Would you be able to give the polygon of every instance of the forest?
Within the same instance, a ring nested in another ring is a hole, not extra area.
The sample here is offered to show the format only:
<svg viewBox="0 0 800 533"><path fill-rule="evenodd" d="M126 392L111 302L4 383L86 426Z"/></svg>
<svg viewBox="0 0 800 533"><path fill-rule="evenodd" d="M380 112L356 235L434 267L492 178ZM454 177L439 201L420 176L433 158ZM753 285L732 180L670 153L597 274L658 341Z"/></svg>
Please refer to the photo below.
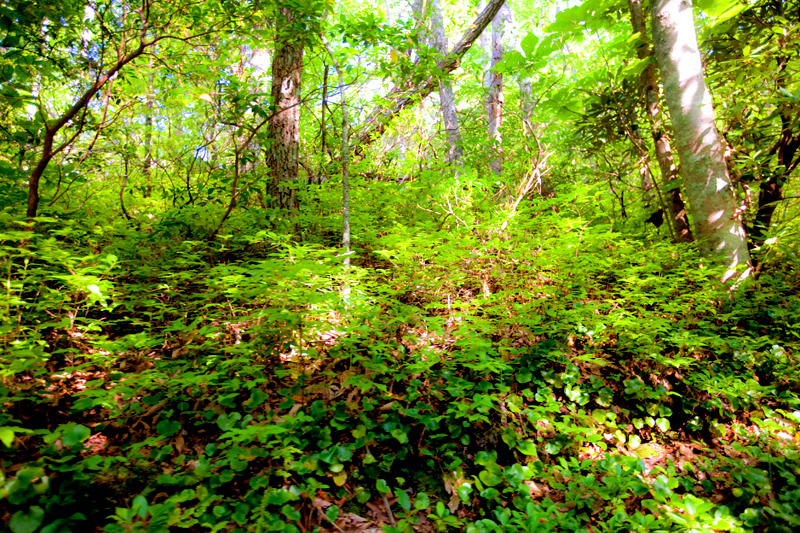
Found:
<svg viewBox="0 0 800 533"><path fill-rule="evenodd" d="M1 0L0 10L0 530L13 533L158 532L291 533L573 532L578 533L792 533L800 529L800 2L793 0L101 0Z"/></svg>

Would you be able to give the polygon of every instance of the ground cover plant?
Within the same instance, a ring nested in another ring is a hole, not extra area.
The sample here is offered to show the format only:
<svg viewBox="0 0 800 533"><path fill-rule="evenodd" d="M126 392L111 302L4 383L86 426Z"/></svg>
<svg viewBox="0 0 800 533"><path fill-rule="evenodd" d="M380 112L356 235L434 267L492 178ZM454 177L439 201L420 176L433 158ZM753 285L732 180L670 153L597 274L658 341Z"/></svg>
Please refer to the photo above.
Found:
<svg viewBox="0 0 800 533"><path fill-rule="evenodd" d="M577 231L569 248L554 214L536 217L506 233L421 233L398 244L393 234L377 240L383 248L361 253L349 272L343 271L334 252L320 245L290 241L266 230L216 243L158 240L76 222L49 221L47 233L8 230L4 237L8 278L3 386L4 503L11 531L162 531L171 528L224 531L366 530L384 524L385 530L792 531L796 523L797 427L797 304L784 276L764 277L734 296L694 251L672 245L646 245L598 226ZM520 246L535 235L539 250Z"/></svg>
<svg viewBox="0 0 800 533"><path fill-rule="evenodd" d="M673 29L689 44L678 53L663 43L677 0L468 4L446 1L367 3L113 2L6 3L0 7L0 264L0 525L11 533L128 532L582 532L794 532L800 527L800 279L796 177L800 153L795 5L777 0L700 2ZM689 97L668 60L676 54L692 65L703 102L677 111L666 104ZM719 136L709 150L692 151L712 129Z"/></svg>

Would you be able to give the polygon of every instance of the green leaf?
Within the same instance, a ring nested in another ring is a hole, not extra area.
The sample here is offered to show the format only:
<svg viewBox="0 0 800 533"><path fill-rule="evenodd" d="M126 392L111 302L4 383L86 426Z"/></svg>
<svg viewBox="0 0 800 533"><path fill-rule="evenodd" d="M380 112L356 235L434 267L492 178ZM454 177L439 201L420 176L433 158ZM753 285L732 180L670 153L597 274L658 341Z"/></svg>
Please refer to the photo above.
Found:
<svg viewBox="0 0 800 533"><path fill-rule="evenodd" d="M670 428L670 423L668 419L664 418L659 418L656 420L656 424L663 432L667 432Z"/></svg>
<svg viewBox="0 0 800 533"><path fill-rule="evenodd" d="M229 416L226 414L222 414L218 417L217 422L218 427L223 431L227 431L233 428L237 421L241 420L242 416L239 412L234 412Z"/></svg>
<svg viewBox="0 0 800 533"><path fill-rule="evenodd" d="M425 510L429 508L431 504L430 505L430 500L428 496L425 492L419 492L416 496L414 502L414 507L417 511L421 510Z"/></svg>
<svg viewBox="0 0 800 533"><path fill-rule="evenodd" d="M235 505L235 512L233 515L233 519L240 525L244 525L247 521L247 515L250 510L250 506L243 502L241 502Z"/></svg>
<svg viewBox="0 0 800 533"><path fill-rule="evenodd" d="M562 446L562 445L555 441L551 440L545 444L545 450L548 454L552 455L557 453L561 450Z"/></svg>
<svg viewBox="0 0 800 533"><path fill-rule="evenodd" d="M411 501L410 497L406 491L400 488L396 488L394 492L395 497L397 498L398 502L405 511L411 511Z"/></svg>
<svg viewBox="0 0 800 533"><path fill-rule="evenodd" d="M91 284L87 286L88 290L99 298L102 298L102 294L99 286L95 284Z"/></svg>
<svg viewBox="0 0 800 533"><path fill-rule="evenodd" d="M331 505L325 512L326 517L331 523L335 523L339 516L340 508L336 505Z"/></svg>
<svg viewBox="0 0 800 533"><path fill-rule="evenodd" d="M533 33L529 33L520 41L520 46L523 51L528 59L531 59L535 54L536 49L539 43L539 38Z"/></svg>
<svg viewBox="0 0 800 533"><path fill-rule="evenodd" d="M44 510L38 506L31 506L26 514L24 511L18 511L13 514L9 523L10 530L14 533L32 533L36 531L42 523L44 516Z"/></svg>
<svg viewBox="0 0 800 533"><path fill-rule="evenodd" d="M290 501L295 501L299 499L299 497L288 490L284 489L272 489L267 497L267 503L273 505L282 505Z"/></svg>
<svg viewBox="0 0 800 533"><path fill-rule="evenodd" d="M368 490L362 488L364 487L359 487L363 489L356 492L356 499L359 503L364 504L369 501L370 501L371 497L371 492Z"/></svg>
<svg viewBox="0 0 800 533"><path fill-rule="evenodd" d="M795 96L784 88L780 87L779 89L782 94L791 99L796 101L797 100Z"/></svg>
<svg viewBox="0 0 800 533"><path fill-rule="evenodd" d="M5 427L0 427L0 441L7 447L11 447L13 443L15 433L11 428Z"/></svg>
<svg viewBox="0 0 800 533"><path fill-rule="evenodd" d="M479 473L480 480L488 487L492 487L502 482L503 478L502 468L493 461L485 465L485 469Z"/></svg>
<svg viewBox="0 0 800 533"><path fill-rule="evenodd" d="M642 59L634 62L630 65L624 68L623 71L626 75L635 76L639 76L647 67L651 61L651 57L646 57Z"/></svg>
<svg viewBox="0 0 800 533"><path fill-rule="evenodd" d="M281 511L284 515L290 521L297 521L301 519L301 513L295 509L292 505L287 504L282 507Z"/></svg>
<svg viewBox="0 0 800 533"><path fill-rule="evenodd" d="M132 506L132 510L138 514L140 518L145 519L148 513L148 503L146 498L142 495L138 495L133 499Z"/></svg>
<svg viewBox="0 0 800 533"><path fill-rule="evenodd" d="M689 515L693 517L696 516L698 508L698 504L703 502L699 499L691 495L688 495L683 501L685 509Z"/></svg>
<svg viewBox="0 0 800 533"><path fill-rule="evenodd" d="M400 429L395 429L391 431L392 436L401 444L404 444L408 442L408 440L406 432Z"/></svg>
<svg viewBox="0 0 800 533"><path fill-rule="evenodd" d="M525 455L532 456L538 456L538 451L536 446L533 441L520 441L517 445L518 450Z"/></svg>
<svg viewBox="0 0 800 533"><path fill-rule="evenodd" d="M263 403L267 399L268 395L260 389L254 388L251 392L251 396L249 402L248 408L253 409L257 407Z"/></svg>
<svg viewBox="0 0 800 533"><path fill-rule="evenodd" d="M389 494L390 490L385 480L379 478L376 482L376 489L380 492L384 494Z"/></svg>
<svg viewBox="0 0 800 533"><path fill-rule="evenodd" d="M487 489L481 492L480 495L482 498L489 499L493 499L499 496L500 494L498 490L494 488L487 488Z"/></svg>
<svg viewBox="0 0 800 533"><path fill-rule="evenodd" d="M217 505L213 507L212 511L215 517L220 518L224 517L228 514L228 510L226 506L224 505Z"/></svg>
<svg viewBox="0 0 800 533"><path fill-rule="evenodd" d="M181 423L178 421L173 421L162 419L157 423L156 428L157 432L161 435L165 437L170 437L176 434L180 431L181 427Z"/></svg>
<svg viewBox="0 0 800 533"><path fill-rule="evenodd" d="M63 446L71 447L88 439L92 433L88 428L79 424L71 425L62 433L61 440Z"/></svg>
<svg viewBox="0 0 800 533"><path fill-rule="evenodd" d="M518 383L522 384L529 383L532 378L532 373L527 369L522 369L516 373L515 377Z"/></svg>
<svg viewBox="0 0 800 533"><path fill-rule="evenodd" d="M336 448L338 457L343 461L346 461L351 459L354 453L348 448L344 446L339 446Z"/></svg>

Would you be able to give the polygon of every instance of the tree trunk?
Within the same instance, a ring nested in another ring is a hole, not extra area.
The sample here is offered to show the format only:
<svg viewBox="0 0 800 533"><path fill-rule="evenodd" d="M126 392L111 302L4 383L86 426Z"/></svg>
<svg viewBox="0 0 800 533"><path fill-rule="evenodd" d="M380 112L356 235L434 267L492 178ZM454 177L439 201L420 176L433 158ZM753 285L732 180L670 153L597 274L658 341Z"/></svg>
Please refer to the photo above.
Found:
<svg viewBox="0 0 800 533"><path fill-rule="evenodd" d="M656 157L661 172L663 188L667 191L666 204L675 238L680 242L692 242L693 238L679 184L677 167L674 162L669 138L664 130L659 100L659 90L657 73L655 64L650 62L642 74L642 83L645 94L645 111L649 118L655 149ZM637 55L641 60L653 56L653 52L644 39L648 34L642 8L642 0L629 0L629 5L631 16L633 31L640 34L640 44L637 50Z"/></svg>
<svg viewBox="0 0 800 533"><path fill-rule="evenodd" d="M688 198L692 208L696 235L700 241L701 251L724 262L728 269L722 279L727 280L734 276L736 267L751 265L743 227L737 209L720 137L715 124L712 98L705 83L692 12L692 0L651 0L651 9L654 45L664 84L665 95L673 126Z"/></svg>
<svg viewBox="0 0 800 533"><path fill-rule="evenodd" d="M349 172L350 153L349 142L349 125L346 90L342 69L326 40L323 39L323 43L337 72L338 76L340 100L342 107L342 119L341 136L342 140L341 151L342 173L342 190L343 194L342 211L343 215L342 220L343 224L342 239L342 244L345 250L344 255L345 255L344 264L345 268L350 268L351 227L350 222L350 195ZM349 295L349 286L345 291Z"/></svg>
<svg viewBox="0 0 800 533"><path fill-rule="evenodd" d="M488 135L493 144L495 155L490 162L490 168L497 175L501 174L503 166L502 135L500 129L502 125L502 110L504 102L503 85L503 75L494 71L495 66L502 61L504 52L503 43L503 34L510 20L510 10L507 3L504 3L492 22L492 37L489 69L485 81L487 93L487 101Z"/></svg>
<svg viewBox="0 0 800 533"><path fill-rule="evenodd" d="M795 134L797 107L796 103L783 102L780 106L781 133L777 142L769 152L770 156L777 155L779 168L770 172L768 176L763 177L759 192L758 207L751 232L751 237L755 245L761 245L766 238L771 226L774 213L783 198L783 186L786 180L800 162L800 158L794 159L800 148L800 133ZM776 89L787 92L786 86L792 74L791 70L787 73L787 66L789 59L788 54L777 58L778 69L775 78ZM776 16L787 17L784 1L777 1L771 6ZM779 49L788 52L791 45L788 36L781 35L777 37Z"/></svg>
<svg viewBox="0 0 800 533"><path fill-rule="evenodd" d="M423 33L422 41L425 45L434 47L442 59L447 55L448 51L443 19L441 12L439 0L431 0L427 4L422 0L415 0L412 4L412 10L416 19L421 26ZM450 81L446 77L441 77L439 82L440 108L450 147L448 154L449 163L457 163L463 157L462 141L460 133L454 95ZM430 30L429 32L426 17L430 17Z"/></svg>
<svg viewBox="0 0 800 533"><path fill-rule="evenodd" d="M145 180L144 192L143 196L146 198L150 197L152 193L152 168L153 164L152 149L153 125L154 91L154 73L151 69L148 75L148 93L146 99L146 108L144 140L145 155L143 165L143 173ZM153 62L151 58L149 68L153 69Z"/></svg>
<svg viewBox="0 0 800 533"><path fill-rule="evenodd" d="M324 70L322 96L321 117L321 124L320 131L321 137L320 164L319 175L317 179L317 184L321 184L322 182L327 180L327 174L326 170L327 166L325 155L327 150L326 143L327 132L326 134L326 114L328 86L329 65L325 62Z"/></svg>
<svg viewBox="0 0 800 533"><path fill-rule="evenodd" d="M524 134L534 133L532 118L532 114L534 106L532 96L532 78L527 76L517 78L520 95L520 107ZM505 41L509 49L513 49L522 53L520 46L519 29L515 21L513 12L508 5L509 9L509 22L510 26L505 37Z"/></svg>
<svg viewBox="0 0 800 533"><path fill-rule="evenodd" d="M451 163L458 163L463 156L462 139L460 132L454 94L450 80L446 77L441 77L439 84L440 104L445 130L447 134L450 146L448 158ZM448 52L447 40L444 28L444 23L439 0L431 0L431 19L433 43L435 48L442 58L446 56Z"/></svg>
<svg viewBox="0 0 800 533"><path fill-rule="evenodd" d="M481 48L486 51L487 54L490 54L491 40L491 33L481 32L479 40ZM486 0L480 0L478 10L482 12L487 6Z"/></svg>
<svg viewBox="0 0 800 533"><path fill-rule="evenodd" d="M303 62L303 43L294 35L298 13L288 7L280 7L277 14L278 18L272 67L272 81L271 92L272 102L277 111L268 123L268 136L271 142L267 152L266 163L272 178L272 191L277 199L278 207L285 210L294 211L298 209L296 186L299 169L299 126L300 114L301 78Z"/></svg>
<svg viewBox="0 0 800 533"><path fill-rule="evenodd" d="M420 83L413 83L413 77L409 76L405 79L399 80L395 87L386 97L389 103L377 107L366 117L362 131L356 136L352 145L357 146L358 153L382 134L389 122L406 107L417 99L427 97L438 85L438 78L430 76ZM491 0L487 6L476 18L450 53L436 64L444 76L457 68L460 59L478 38L500 9L505 0Z"/></svg>
<svg viewBox="0 0 800 533"><path fill-rule="evenodd" d="M67 111L54 121L50 123L45 123L45 132L42 147L42 153L29 178L29 184L27 208L26 214L29 219L37 215L39 200L39 186L41 177L52 158L71 144L82 130L84 123L86 108L91 99L100 91L110 78L126 65L141 55L147 47L152 45L155 41L145 44L143 37L139 45L126 55L120 57L114 65L96 79L93 83L83 94ZM54 147L55 136L61 129L76 117L80 113L84 114L79 120L79 128L77 133L73 135L58 147Z"/></svg>

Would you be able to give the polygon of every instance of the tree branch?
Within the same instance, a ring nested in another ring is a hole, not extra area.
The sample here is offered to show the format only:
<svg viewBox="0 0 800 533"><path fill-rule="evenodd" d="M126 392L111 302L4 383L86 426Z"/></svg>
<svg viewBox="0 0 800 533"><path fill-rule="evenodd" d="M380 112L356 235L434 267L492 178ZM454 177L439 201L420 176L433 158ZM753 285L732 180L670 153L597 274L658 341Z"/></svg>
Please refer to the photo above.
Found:
<svg viewBox="0 0 800 533"><path fill-rule="evenodd" d="M361 132L355 136L355 145L358 155L363 151L363 147L369 144L379 137L393 118L418 97L425 98L439 85L439 78L435 76L429 76L421 83L409 87L413 82L413 77L408 77L398 82L395 87L387 96L389 103L385 105L380 105L373 110L367 118ZM450 53L437 63L437 68L445 74L449 73L456 69L460 60L478 38L500 9L506 0L491 0L483 11L470 26Z"/></svg>

